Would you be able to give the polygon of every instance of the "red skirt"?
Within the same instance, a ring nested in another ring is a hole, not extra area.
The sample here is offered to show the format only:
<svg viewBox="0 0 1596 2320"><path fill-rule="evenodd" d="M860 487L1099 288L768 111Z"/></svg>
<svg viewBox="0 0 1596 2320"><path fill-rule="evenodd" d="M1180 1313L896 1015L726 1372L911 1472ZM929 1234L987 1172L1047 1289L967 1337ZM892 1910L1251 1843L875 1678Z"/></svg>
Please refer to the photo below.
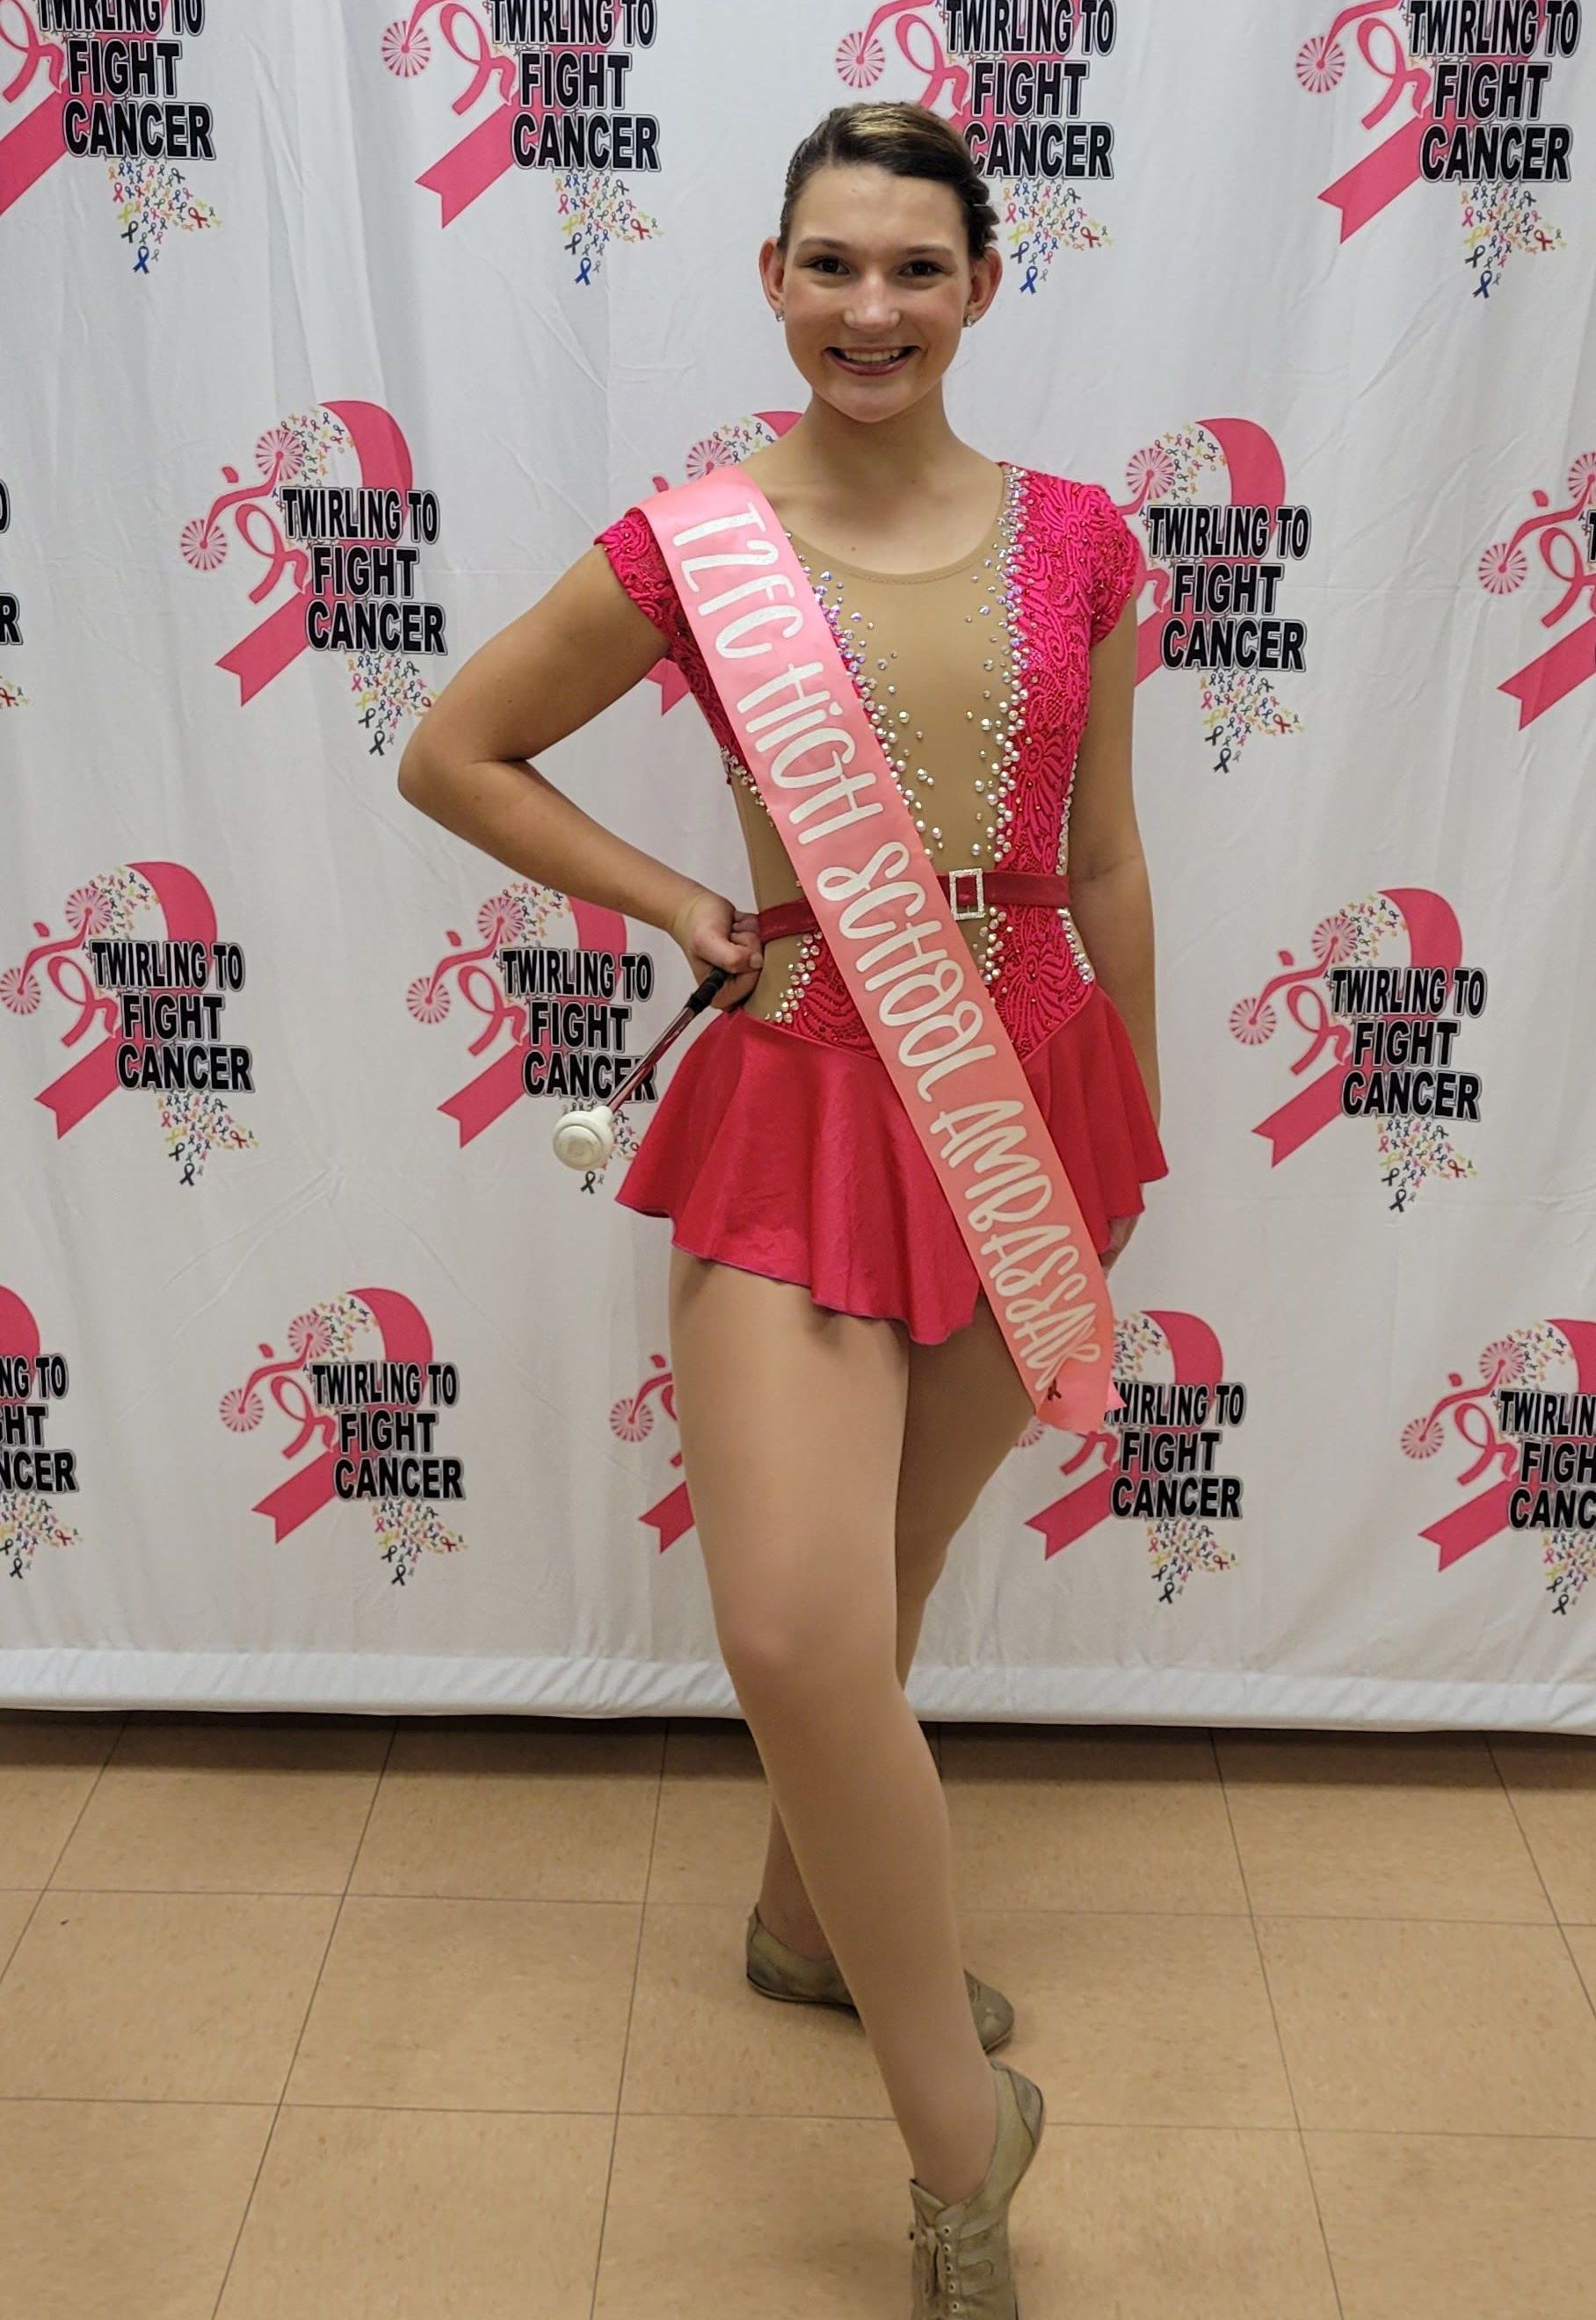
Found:
<svg viewBox="0 0 1596 2320"><path fill-rule="evenodd" d="M903 1322L912 1341L935 1344L974 1321L981 1291L977 1273L931 1164L876 1050L830 1047L739 1010L722 1010L690 1040L615 1197L623 1207L673 1219L672 1243L688 1252L767 1277L805 1285L822 1309ZM1111 1220L1143 1210L1142 1187L1168 1171L1129 1036L1109 994L1095 982L1084 1005L1021 1062L1099 1254L1107 1246Z"/></svg>

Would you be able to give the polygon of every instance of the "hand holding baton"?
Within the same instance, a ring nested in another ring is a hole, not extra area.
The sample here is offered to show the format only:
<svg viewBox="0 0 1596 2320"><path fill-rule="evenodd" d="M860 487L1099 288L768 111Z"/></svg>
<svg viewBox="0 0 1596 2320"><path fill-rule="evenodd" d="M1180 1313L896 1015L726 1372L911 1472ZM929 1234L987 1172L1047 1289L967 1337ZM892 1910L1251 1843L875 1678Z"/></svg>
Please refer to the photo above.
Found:
<svg viewBox="0 0 1596 2320"><path fill-rule="evenodd" d="M652 1047L613 1094L609 1103L570 1110L560 1118L552 1134L556 1156L573 1170L590 1171L603 1168L614 1153L614 1116L695 1015L710 1004L733 971L718 965L705 977Z"/></svg>
<svg viewBox="0 0 1596 2320"><path fill-rule="evenodd" d="M738 911L730 898L703 888L694 888L677 910L667 930L696 974L706 959L717 960L658 1038L607 1103L569 1110L558 1121L553 1137L555 1153L567 1166L590 1174L603 1168L613 1154L615 1115L694 1017L711 1004L729 980L749 977L750 987L735 1004L745 1004L763 960L757 911Z"/></svg>

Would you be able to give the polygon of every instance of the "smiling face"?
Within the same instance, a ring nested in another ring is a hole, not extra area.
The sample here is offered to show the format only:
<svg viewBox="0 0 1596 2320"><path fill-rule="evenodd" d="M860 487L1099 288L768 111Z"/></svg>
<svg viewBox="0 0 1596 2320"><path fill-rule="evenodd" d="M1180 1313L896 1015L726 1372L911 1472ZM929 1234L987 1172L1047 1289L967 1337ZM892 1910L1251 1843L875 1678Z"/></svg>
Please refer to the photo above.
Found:
<svg viewBox="0 0 1596 2320"><path fill-rule="evenodd" d="M969 260L964 209L953 187L937 180L901 177L872 164L822 167L804 184L793 207L785 261L773 240L760 253L767 296L784 319L788 351L814 392L847 416L866 422L898 414L929 392L949 366L961 343L966 313L989 304L1001 264L994 251Z"/></svg>

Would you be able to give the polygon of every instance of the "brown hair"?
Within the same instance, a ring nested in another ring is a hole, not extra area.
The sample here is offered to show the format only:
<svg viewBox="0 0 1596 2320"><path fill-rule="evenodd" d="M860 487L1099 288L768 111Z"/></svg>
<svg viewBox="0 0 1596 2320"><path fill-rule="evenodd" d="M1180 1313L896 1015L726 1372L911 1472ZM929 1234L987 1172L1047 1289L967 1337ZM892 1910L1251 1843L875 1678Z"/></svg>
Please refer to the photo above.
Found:
<svg viewBox="0 0 1596 2320"><path fill-rule="evenodd" d="M796 198L811 176L826 165L872 164L902 177L933 179L951 186L964 212L969 258L973 263L993 243L998 214L962 133L945 119L918 103L881 101L836 106L798 146L788 166L776 244L785 257Z"/></svg>

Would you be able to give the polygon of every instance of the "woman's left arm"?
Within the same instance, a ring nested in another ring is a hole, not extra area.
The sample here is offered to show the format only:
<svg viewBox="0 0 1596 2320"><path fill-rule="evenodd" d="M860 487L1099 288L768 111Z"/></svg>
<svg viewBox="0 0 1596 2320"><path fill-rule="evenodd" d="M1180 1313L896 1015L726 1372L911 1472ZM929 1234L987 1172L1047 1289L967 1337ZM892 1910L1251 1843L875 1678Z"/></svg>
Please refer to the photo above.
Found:
<svg viewBox="0 0 1596 2320"><path fill-rule="evenodd" d="M1132 726L1136 674L1138 619L1134 594L1112 629L1091 649L1090 708L1079 747L1070 811L1066 862L1071 891L1071 910L1094 971L1126 1023L1156 1124L1160 1108L1155 1011L1155 947L1150 886L1134 808L1132 784Z"/></svg>

